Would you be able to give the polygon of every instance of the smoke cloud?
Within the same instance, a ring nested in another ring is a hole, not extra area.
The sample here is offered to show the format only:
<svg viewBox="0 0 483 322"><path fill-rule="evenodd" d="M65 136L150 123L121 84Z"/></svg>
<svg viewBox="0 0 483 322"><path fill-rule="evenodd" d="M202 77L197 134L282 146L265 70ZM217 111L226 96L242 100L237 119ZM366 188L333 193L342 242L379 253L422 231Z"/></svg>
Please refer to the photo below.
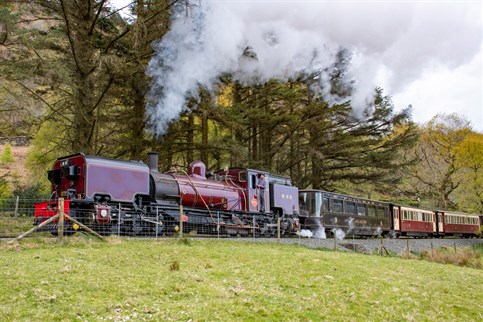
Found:
<svg viewBox="0 0 483 322"><path fill-rule="evenodd" d="M344 76L346 81L355 84L351 99L353 107L362 106L376 85L381 86L391 94L398 93L428 69L437 66L457 67L467 63L479 53L482 38L481 25L481 5L474 1L262 1L193 1L188 11L182 6L175 7L170 31L154 45L155 53L146 71L152 78L152 86L149 97L148 111L157 131L162 133L170 121L176 120L185 108L187 97L196 97L199 85L211 91L217 87L219 75L230 72L236 80L245 84L262 83L272 78L283 80L296 77L302 73L308 74L326 69L334 63L337 52L343 47L351 52L350 70ZM319 78L324 98L336 104L338 98L328 95L327 74Z"/></svg>

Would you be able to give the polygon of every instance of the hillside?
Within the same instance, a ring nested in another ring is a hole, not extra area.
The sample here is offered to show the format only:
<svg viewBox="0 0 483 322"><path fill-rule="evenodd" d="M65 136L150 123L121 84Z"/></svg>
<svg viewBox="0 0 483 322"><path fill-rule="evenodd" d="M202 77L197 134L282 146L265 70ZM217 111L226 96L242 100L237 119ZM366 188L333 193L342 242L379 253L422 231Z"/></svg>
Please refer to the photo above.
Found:
<svg viewBox="0 0 483 322"><path fill-rule="evenodd" d="M14 161L8 164L0 164L0 177L8 174L8 180L12 180L12 177L18 176L21 183L26 183L28 179L29 174L27 169L25 165L28 151L30 147L28 146L11 146L14 158ZM5 144L0 144L0 156L5 150Z"/></svg>

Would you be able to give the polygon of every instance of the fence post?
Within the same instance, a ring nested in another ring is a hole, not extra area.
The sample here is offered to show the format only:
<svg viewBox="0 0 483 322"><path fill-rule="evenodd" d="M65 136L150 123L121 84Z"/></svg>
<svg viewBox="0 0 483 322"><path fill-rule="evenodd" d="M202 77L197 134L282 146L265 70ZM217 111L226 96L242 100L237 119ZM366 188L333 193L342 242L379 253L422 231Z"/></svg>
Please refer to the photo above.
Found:
<svg viewBox="0 0 483 322"><path fill-rule="evenodd" d="M183 237L183 219L182 221L183 217L183 205L180 205L179 216L179 229L180 227L179 234L179 239L182 239Z"/></svg>
<svg viewBox="0 0 483 322"><path fill-rule="evenodd" d="M281 235L281 220L279 215L277 218L277 238L279 243L280 243Z"/></svg>
<svg viewBox="0 0 483 322"><path fill-rule="evenodd" d="M16 201L15 206L14 217L17 217L18 216L19 202L19 196L16 196Z"/></svg>
<svg viewBox="0 0 483 322"><path fill-rule="evenodd" d="M254 214L252 219L253 233L253 238L255 241L255 225L256 219L255 221L255 216Z"/></svg>
<svg viewBox="0 0 483 322"><path fill-rule="evenodd" d="M59 198L58 201L58 212L59 216L58 223L58 241L63 241L64 221L64 215L65 217L64 210L64 198Z"/></svg>
<svg viewBox="0 0 483 322"><path fill-rule="evenodd" d="M218 210L217 215L217 237L219 240L220 236L220 215Z"/></svg>
<svg viewBox="0 0 483 322"><path fill-rule="evenodd" d="M159 222L159 208L160 207L156 206L156 239L158 238Z"/></svg>
<svg viewBox="0 0 483 322"><path fill-rule="evenodd" d="M118 207L119 210L118 215L118 237L120 237L121 231L121 214L122 208L121 210L121 205L119 202Z"/></svg>

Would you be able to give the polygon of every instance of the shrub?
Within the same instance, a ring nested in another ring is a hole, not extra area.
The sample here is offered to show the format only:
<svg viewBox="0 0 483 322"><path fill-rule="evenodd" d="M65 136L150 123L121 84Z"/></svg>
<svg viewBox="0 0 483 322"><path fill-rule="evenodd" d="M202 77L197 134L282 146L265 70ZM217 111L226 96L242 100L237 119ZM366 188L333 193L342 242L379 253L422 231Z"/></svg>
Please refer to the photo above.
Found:
<svg viewBox="0 0 483 322"><path fill-rule="evenodd" d="M470 267L479 269L483 268L481 260L481 256L479 252L475 249L469 248L461 248L456 250L452 248L448 247L444 247L440 249L435 249L431 251L421 251L419 258L425 260L445 264L454 264L454 265Z"/></svg>
<svg viewBox="0 0 483 322"><path fill-rule="evenodd" d="M21 185L17 183L19 182L14 182L14 187L12 192L12 196L18 196L22 199L44 199L48 196L48 192L46 192L44 188L41 184L37 183L36 183L29 185Z"/></svg>
<svg viewBox="0 0 483 322"><path fill-rule="evenodd" d="M5 148L1 156L0 157L0 162L2 165L6 165L13 162L14 160L14 158L11 145L7 143L5 146Z"/></svg>

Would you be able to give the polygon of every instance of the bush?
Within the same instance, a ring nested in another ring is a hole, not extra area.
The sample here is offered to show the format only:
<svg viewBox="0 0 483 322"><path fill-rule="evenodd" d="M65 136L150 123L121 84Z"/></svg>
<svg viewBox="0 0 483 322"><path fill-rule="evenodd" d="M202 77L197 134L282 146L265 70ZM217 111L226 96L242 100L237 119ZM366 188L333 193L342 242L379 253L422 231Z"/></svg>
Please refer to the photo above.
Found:
<svg viewBox="0 0 483 322"><path fill-rule="evenodd" d="M425 260L445 264L454 264L454 265L470 267L479 269L483 268L481 260L481 256L480 252L476 249L468 248L461 248L456 250L450 247L444 247L440 249L436 249L432 251L421 251L419 258Z"/></svg>
<svg viewBox="0 0 483 322"><path fill-rule="evenodd" d="M9 197L10 195L9 183L8 183L7 179L7 175L2 175L4 176L0 176L0 199L4 199Z"/></svg>
<svg viewBox="0 0 483 322"><path fill-rule="evenodd" d="M6 165L13 162L14 160L14 158L11 145L7 143L5 146L5 148L0 158L0 162L2 165Z"/></svg>
<svg viewBox="0 0 483 322"><path fill-rule="evenodd" d="M32 200L33 199L44 199L48 197L48 193L46 193L45 189L40 183L36 183L31 185L19 185L18 183L14 183L14 187L12 192L11 195L14 196L19 196L20 199Z"/></svg>

